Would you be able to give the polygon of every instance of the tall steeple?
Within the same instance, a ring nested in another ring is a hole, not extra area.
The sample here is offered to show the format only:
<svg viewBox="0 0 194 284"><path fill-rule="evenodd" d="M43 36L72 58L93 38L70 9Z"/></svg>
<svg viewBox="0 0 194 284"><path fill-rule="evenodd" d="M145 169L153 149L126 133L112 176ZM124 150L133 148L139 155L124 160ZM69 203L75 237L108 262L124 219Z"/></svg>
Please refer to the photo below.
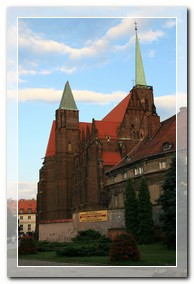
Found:
<svg viewBox="0 0 194 284"><path fill-rule="evenodd" d="M60 104L59 109L72 110L78 110L70 87L68 80L65 85L65 86L61 100Z"/></svg>
<svg viewBox="0 0 194 284"><path fill-rule="evenodd" d="M137 24L135 21L134 25L135 23L136 40L135 55L135 84L138 85L147 85L146 82L144 71L143 64L142 60L140 47L139 45L139 41L137 33Z"/></svg>

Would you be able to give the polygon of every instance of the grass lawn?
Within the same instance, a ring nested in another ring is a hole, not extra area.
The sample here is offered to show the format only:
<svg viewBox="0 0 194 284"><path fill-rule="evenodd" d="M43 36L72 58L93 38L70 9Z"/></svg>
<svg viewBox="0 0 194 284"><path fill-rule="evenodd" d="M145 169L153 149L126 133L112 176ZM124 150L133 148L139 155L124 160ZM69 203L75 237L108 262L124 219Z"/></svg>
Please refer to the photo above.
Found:
<svg viewBox="0 0 194 284"><path fill-rule="evenodd" d="M36 254L19 256L20 259L30 259L50 261L63 262L72 263L93 265L98 266L98 265L113 266L176 266L176 250L168 250L160 243L155 244L147 245L138 245L140 252L142 258L138 261L133 261L115 262L111 262L108 256L102 256L80 257L71 257L69 256L65 257L57 256L54 251L43 252L39 252Z"/></svg>

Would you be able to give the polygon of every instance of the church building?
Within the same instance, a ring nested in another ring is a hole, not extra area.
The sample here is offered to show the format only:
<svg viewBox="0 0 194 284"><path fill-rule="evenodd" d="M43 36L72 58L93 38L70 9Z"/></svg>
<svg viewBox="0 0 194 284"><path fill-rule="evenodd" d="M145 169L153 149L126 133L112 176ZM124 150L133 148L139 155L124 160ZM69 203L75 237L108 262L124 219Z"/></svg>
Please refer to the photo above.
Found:
<svg viewBox="0 0 194 284"><path fill-rule="evenodd" d="M127 177L134 177L142 175L149 169L148 161L155 159L151 167L161 167L162 173L169 167L172 155L176 150L176 120L175 116L164 122L160 122L160 118L157 113L154 101L153 87L147 85L144 72L138 37L136 28L136 56L135 85L122 101L100 121L94 119L90 122L79 122L79 113L69 82L66 82L60 103L53 120L50 135L42 168L40 170L37 198L37 228L40 239L63 241L71 238L79 230L91 228L96 229L107 235L109 230L116 228L124 228L124 191ZM151 186L151 196L153 203L159 194L163 177L161 173L150 179L150 185L157 182L157 177L160 177L160 186ZM149 171L149 177L153 174ZM142 171L137 173L141 167ZM163 156L166 154L167 160Z"/></svg>

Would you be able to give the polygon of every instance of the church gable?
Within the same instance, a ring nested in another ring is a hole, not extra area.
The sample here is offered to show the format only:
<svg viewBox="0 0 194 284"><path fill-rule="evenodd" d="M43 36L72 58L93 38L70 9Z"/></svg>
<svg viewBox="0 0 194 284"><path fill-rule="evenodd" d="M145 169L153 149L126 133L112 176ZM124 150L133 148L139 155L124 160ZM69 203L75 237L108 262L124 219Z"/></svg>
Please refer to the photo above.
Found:
<svg viewBox="0 0 194 284"><path fill-rule="evenodd" d="M117 122L121 123L123 119L126 109L130 100L131 94L129 93L117 106L102 119L102 121Z"/></svg>

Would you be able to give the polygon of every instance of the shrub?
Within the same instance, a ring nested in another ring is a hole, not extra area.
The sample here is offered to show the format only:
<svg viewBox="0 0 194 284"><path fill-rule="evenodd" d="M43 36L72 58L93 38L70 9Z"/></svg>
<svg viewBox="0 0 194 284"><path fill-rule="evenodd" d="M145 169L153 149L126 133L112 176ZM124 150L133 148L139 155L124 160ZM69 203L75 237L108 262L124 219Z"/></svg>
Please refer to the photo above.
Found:
<svg viewBox="0 0 194 284"><path fill-rule="evenodd" d="M65 243L57 242L41 241L37 241L36 244L37 248L37 252L42 252L55 251L59 248L63 247Z"/></svg>
<svg viewBox="0 0 194 284"><path fill-rule="evenodd" d="M86 244L76 243L66 243L64 247L59 249L56 251L57 255L62 256L104 256L108 255L110 248L110 244L90 243Z"/></svg>
<svg viewBox="0 0 194 284"><path fill-rule="evenodd" d="M110 239L105 236L101 235L100 232L96 231L92 229L87 229L89 230L86 230L78 232L78 235L74 238L71 240L75 243L87 243L85 244L92 243L99 243L97 242L104 243L109 243L110 241Z"/></svg>
<svg viewBox="0 0 194 284"><path fill-rule="evenodd" d="M139 260L140 258L140 254L138 249L134 238L132 234L128 233L123 233L125 234L118 235L112 243L110 251L110 258L112 262L120 261L133 260Z"/></svg>
<svg viewBox="0 0 194 284"><path fill-rule="evenodd" d="M64 243L62 248L57 249L56 251L58 255L63 256L104 256L108 255L110 248L111 244L111 240L105 236L102 235L98 232L94 230L90 229L89 230L81 231L78 234L75 238L73 238L71 243Z"/></svg>
<svg viewBox="0 0 194 284"><path fill-rule="evenodd" d="M36 254L37 250L36 249L36 245L34 240L33 237L27 236L25 236L20 239L19 249L18 247L18 253L19 255L32 254Z"/></svg>

